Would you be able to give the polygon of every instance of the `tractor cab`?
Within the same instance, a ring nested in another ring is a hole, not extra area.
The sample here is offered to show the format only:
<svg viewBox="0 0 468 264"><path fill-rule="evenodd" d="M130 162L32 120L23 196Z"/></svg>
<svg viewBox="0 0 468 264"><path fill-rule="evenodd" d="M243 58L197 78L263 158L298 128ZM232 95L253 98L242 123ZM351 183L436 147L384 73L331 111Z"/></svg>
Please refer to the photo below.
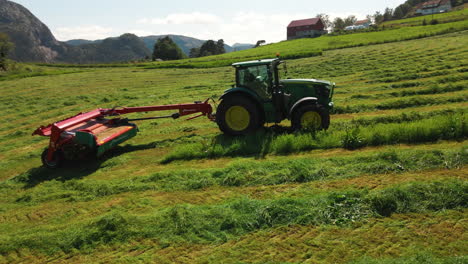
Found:
<svg viewBox="0 0 468 264"><path fill-rule="evenodd" d="M232 64L236 69L236 86L244 88L251 90L256 93L259 97L265 101L271 100L273 91L274 84L277 84L278 74L277 65L282 62L277 59L269 59L267 60L262 60L238 63Z"/></svg>
<svg viewBox="0 0 468 264"><path fill-rule="evenodd" d="M335 84L328 81L313 79L292 79L280 80L278 66L284 62L276 58L235 63L231 65L236 69L236 86L228 90L221 96L222 100L217 112L216 119L219 127L224 133L232 135L240 135L247 134L261 127L266 123L279 123L285 119L291 120L293 129L309 127L313 129L327 129L329 125L329 111L333 106L332 97Z"/></svg>

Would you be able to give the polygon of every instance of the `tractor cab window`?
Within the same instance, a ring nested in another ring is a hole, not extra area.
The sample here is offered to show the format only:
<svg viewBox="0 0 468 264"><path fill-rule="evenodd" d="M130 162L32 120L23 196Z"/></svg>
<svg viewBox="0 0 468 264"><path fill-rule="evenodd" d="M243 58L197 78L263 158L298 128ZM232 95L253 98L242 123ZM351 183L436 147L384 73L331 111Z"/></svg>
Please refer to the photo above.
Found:
<svg viewBox="0 0 468 264"><path fill-rule="evenodd" d="M271 88L272 78L271 73L267 65L261 65L259 66L254 66L243 68L239 68L237 77L239 86L242 87L248 88L256 92L261 98L266 99L271 99L271 93L270 86Z"/></svg>

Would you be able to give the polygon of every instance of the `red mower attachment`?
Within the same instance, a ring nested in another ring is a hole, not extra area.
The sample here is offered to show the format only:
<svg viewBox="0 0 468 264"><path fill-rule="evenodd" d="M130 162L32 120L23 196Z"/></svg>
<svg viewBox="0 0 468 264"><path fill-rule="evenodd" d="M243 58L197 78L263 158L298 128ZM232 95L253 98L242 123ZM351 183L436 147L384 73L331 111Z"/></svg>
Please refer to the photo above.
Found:
<svg viewBox="0 0 468 264"><path fill-rule="evenodd" d="M44 165L49 168L55 168L59 167L64 159L82 159L92 155L99 157L108 150L125 141L133 137L137 134L138 130L137 126L129 122L134 121L168 118L176 119L182 116L197 114L186 120L190 120L198 117L205 116L214 122L213 110L207 99L205 102L196 102L192 104L181 104L139 107L130 107L106 109L98 109L85 113L80 113L74 116L47 126L42 126L34 131L33 135L37 135L50 137L49 145L42 154L41 158ZM121 118L120 115L140 112L163 111L167 110L177 110L179 111L167 116L163 116L133 119Z"/></svg>

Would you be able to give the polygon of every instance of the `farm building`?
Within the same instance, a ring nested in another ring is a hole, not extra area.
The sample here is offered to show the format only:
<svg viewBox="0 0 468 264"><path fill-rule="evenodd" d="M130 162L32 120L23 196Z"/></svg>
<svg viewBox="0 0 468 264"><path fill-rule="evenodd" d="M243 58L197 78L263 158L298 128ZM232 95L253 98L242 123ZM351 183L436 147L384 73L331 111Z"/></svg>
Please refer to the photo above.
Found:
<svg viewBox="0 0 468 264"><path fill-rule="evenodd" d="M451 1L449 0L432 0L434 1L429 1L419 4L414 8L416 9L415 14L418 15L426 15L430 14L441 13L449 11L452 9Z"/></svg>
<svg viewBox="0 0 468 264"><path fill-rule="evenodd" d="M323 22L320 18L311 18L309 19L295 20L290 23L287 28L287 40L302 38L307 38L318 37L322 35L327 33L325 26Z"/></svg>
<svg viewBox="0 0 468 264"><path fill-rule="evenodd" d="M362 29L368 28L370 27L372 23L369 19L364 19L366 20L360 20L355 22L353 25L345 27L345 30L349 30Z"/></svg>

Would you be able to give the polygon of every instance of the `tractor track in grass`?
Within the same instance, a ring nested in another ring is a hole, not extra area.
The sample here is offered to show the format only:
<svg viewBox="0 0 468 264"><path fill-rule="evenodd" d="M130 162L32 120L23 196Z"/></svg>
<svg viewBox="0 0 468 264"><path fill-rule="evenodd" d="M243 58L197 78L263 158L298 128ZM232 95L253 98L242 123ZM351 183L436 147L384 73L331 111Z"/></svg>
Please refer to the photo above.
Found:
<svg viewBox="0 0 468 264"><path fill-rule="evenodd" d="M33 224L37 226L44 225L59 220L84 221L90 217L103 214L114 208L137 214L145 213L148 209L164 208L181 204L203 205L218 204L244 197L261 200L294 197L300 197L314 194L350 190L376 190L388 188L397 185L413 182L431 182L449 180L468 180L468 169L464 167L459 169L446 169L424 170L416 172L373 174L366 174L351 178L327 179L304 183L292 183L264 186L229 187L213 186L202 190L180 191L148 191L120 193L85 202L69 202L62 200L29 205L25 207L16 205L0 214L0 225L11 223ZM147 206L134 207L133 201L147 201ZM63 209L63 204L67 204L67 209Z"/></svg>
<svg viewBox="0 0 468 264"><path fill-rule="evenodd" d="M392 213L412 213L442 212L452 209L464 210L466 206L466 197L461 197L468 186L459 180L446 180L443 185L439 182L412 183L371 192L360 191L334 192L309 196L262 200L243 198L217 205L206 205L198 206L180 205L161 210L147 212L143 215L125 213L121 211L96 217L83 223L70 222L53 226L35 226L36 233L32 234L17 230L0 248L3 256L15 250L19 247L39 250L48 254L63 250L67 252L75 252L71 249L95 248L95 243L109 238L115 242L124 242L137 238L154 238L164 243L161 239L167 236L169 245L176 245L183 241L199 242L210 244L231 241L244 235L283 226L299 225L304 226L314 225L347 227L380 216L391 216L380 209L379 201L398 202ZM194 229L185 221L198 223ZM61 230L57 233L49 231Z"/></svg>
<svg viewBox="0 0 468 264"><path fill-rule="evenodd" d="M102 246L86 254L78 252L53 255L45 255L24 249L4 255L0 255L0 260L7 262L25 261L29 263L42 263L46 262L55 263L82 263L91 262L97 259L103 262L134 262L138 261L155 263L216 263L221 259L226 263L252 262L256 263L279 262L324 263L345 262L361 258L365 255L374 258L394 258L398 256L411 256L419 252L424 252L443 258L448 255L467 256L466 244L468 224L465 217L467 209L438 212L415 214L396 214L386 218L371 218L348 227L326 226L291 226L274 228L258 231L224 243L209 244L183 243L168 246L149 239L134 240L124 244Z"/></svg>

